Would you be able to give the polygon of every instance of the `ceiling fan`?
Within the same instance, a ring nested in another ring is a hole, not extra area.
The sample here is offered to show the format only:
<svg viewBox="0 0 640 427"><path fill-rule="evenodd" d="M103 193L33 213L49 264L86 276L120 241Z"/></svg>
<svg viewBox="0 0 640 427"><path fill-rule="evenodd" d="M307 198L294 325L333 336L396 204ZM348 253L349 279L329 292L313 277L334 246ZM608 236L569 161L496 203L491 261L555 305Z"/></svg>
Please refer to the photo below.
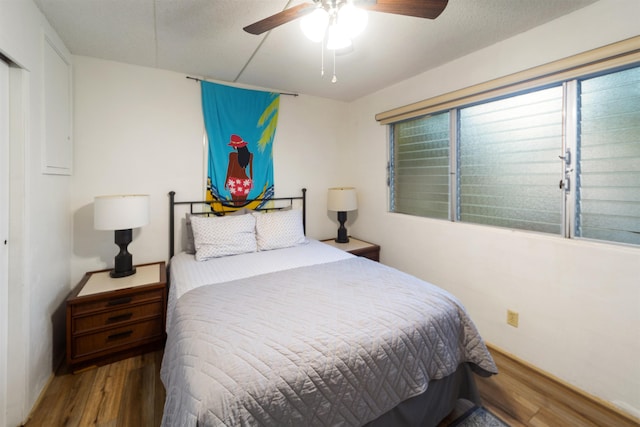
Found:
<svg viewBox="0 0 640 427"><path fill-rule="evenodd" d="M367 22L367 15L366 11L370 11L431 19L437 18L447 6L448 0L313 0L313 2L303 3L292 7L244 27L245 32L257 35L261 34L296 19L301 18L301 28L304 34L311 40L315 42L326 42L326 49L333 52L334 64L332 83L337 81L335 69L336 65L335 55L338 50L342 51L353 45L351 40L364 30ZM321 76L324 76L324 46L322 52L322 59Z"/></svg>
<svg viewBox="0 0 640 427"><path fill-rule="evenodd" d="M436 19L447 6L448 0L354 0L353 3L361 9L384 13L401 15L431 19ZM313 3L303 3L284 10L280 12L244 27L245 31L252 34L258 35L284 24L314 12L317 8L322 8L327 11L336 10L349 3L347 0L313 0Z"/></svg>

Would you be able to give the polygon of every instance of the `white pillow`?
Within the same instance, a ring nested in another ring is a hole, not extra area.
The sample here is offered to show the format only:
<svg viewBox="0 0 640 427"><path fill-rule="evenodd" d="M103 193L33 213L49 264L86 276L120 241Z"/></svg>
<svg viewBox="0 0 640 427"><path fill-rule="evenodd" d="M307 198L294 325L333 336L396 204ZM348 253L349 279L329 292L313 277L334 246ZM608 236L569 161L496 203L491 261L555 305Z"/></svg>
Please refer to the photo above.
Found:
<svg viewBox="0 0 640 427"><path fill-rule="evenodd" d="M191 222L191 214L186 212L185 221L185 233L183 236L183 242L184 240L183 247L185 252L189 254L195 254L195 243L192 225Z"/></svg>
<svg viewBox="0 0 640 427"><path fill-rule="evenodd" d="M266 213L261 213L257 212L252 214L256 220L256 237L258 250L268 250L289 247L304 243L306 242L302 221L302 211L298 209L284 210Z"/></svg>
<svg viewBox="0 0 640 427"><path fill-rule="evenodd" d="M191 221L194 235L195 247L196 251L195 256L197 261L202 261L213 258L250 252L255 252L257 248L255 233L255 229L256 219L251 215L228 216L218 217L199 217L192 214Z"/></svg>

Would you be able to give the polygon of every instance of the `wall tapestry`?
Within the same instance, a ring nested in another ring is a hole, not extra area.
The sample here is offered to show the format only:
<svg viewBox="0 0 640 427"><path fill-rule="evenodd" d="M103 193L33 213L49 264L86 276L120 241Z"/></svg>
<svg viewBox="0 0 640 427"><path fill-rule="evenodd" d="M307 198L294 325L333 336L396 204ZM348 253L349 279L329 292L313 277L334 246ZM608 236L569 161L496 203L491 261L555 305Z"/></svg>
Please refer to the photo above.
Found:
<svg viewBox="0 0 640 427"><path fill-rule="evenodd" d="M227 211L244 207L252 209L263 206L267 201L251 201L256 198L268 200L274 195L272 147L277 125L280 94L244 89L201 81L202 105L209 146L208 155L207 200L219 200L224 202ZM215 203L211 205L214 210L221 210L219 204Z"/></svg>

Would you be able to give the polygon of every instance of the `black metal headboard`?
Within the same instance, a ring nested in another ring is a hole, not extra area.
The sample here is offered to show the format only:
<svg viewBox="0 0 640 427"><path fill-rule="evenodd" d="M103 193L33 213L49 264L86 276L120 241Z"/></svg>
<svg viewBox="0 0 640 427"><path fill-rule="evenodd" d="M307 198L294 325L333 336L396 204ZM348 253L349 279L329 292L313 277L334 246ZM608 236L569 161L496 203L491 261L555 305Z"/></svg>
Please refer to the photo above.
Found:
<svg viewBox="0 0 640 427"><path fill-rule="evenodd" d="M227 201L213 200L215 201L175 201L175 191L168 192L169 198L169 261L175 253L175 207L178 205L189 205L188 212L193 215L216 216L223 216L227 213L234 212L238 207L231 204ZM295 200L300 200L302 204L302 215L303 229L306 235L306 188L302 188L300 196L270 198L265 200L260 198L249 200L246 203L267 201L275 203L267 207L254 208L253 210L264 211L275 211L285 209L293 206ZM220 207L220 210L211 210L211 205L216 205ZM201 210L194 210L194 207L199 207Z"/></svg>

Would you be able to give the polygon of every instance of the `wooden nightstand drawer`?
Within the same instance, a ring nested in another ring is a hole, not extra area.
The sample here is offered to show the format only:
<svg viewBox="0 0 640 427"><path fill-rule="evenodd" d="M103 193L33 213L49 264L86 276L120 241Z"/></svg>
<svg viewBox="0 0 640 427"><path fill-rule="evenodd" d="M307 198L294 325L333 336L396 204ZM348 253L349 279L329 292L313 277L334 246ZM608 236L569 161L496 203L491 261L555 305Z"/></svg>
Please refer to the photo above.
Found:
<svg viewBox="0 0 640 427"><path fill-rule="evenodd" d="M125 294L107 295L97 300L73 304L72 310L75 317L76 316L99 311L118 309L124 306L131 306L137 304L145 303L151 301L162 301L163 295L163 289L152 289L152 290L134 293Z"/></svg>
<svg viewBox="0 0 640 427"><path fill-rule="evenodd" d="M163 324L162 319L158 318L111 329L96 333L83 335L76 337L72 349L72 357L77 358L81 358L96 353L105 351L143 341L151 341L161 336L163 332L162 328Z"/></svg>
<svg viewBox="0 0 640 427"><path fill-rule="evenodd" d="M104 311L100 313L83 316L73 316L72 333L76 334L103 327L115 327L124 322L134 322L154 317L163 316L163 311L162 300L159 298L157 302L138 305L128 305L117 310Z"/></svg>

